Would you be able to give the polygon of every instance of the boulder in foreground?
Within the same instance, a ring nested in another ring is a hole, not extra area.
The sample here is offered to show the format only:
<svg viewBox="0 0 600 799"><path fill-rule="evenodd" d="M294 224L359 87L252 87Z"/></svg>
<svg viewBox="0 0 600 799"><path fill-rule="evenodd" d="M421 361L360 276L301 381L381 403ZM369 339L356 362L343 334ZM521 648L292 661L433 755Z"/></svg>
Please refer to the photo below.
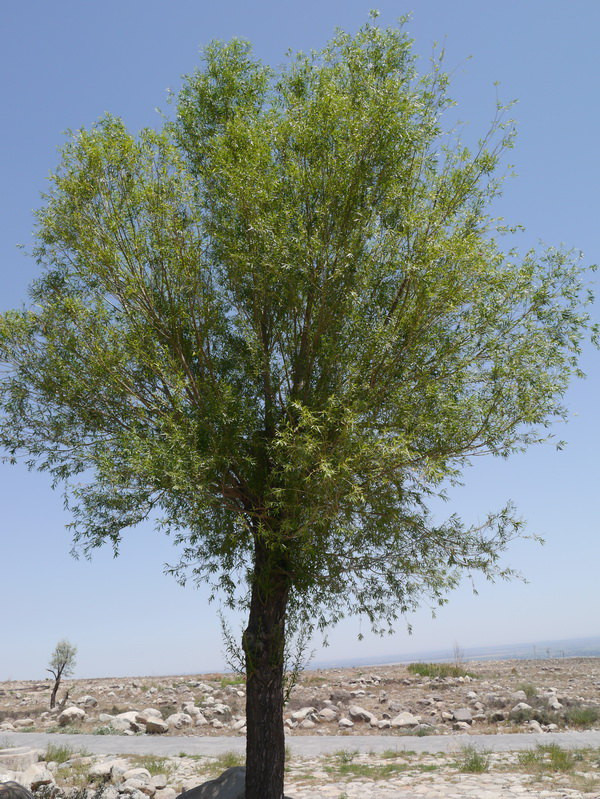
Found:
<svg viewBox="0 0 600 799"><path fill-rule="evenodd" d="M180 794L176 799L245 799L245 777L246 771L245 767L238 766L229 768L225 771L217 778L209 781ZM288 796L283 799L290 799Z"/></svg>

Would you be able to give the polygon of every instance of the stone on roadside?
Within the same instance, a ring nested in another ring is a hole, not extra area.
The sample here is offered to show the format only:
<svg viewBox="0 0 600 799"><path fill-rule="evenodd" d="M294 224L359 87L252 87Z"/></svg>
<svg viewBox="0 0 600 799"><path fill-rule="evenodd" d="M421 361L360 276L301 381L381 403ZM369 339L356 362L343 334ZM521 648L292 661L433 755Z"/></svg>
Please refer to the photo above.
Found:
<svg viewBox="0 0 600 799"><path fill-rule="evenodd" d="M370 723L376 723L377 721L376 717L372 713L357 705L351 705L348 710L348 714L351 720L355 721L362 721Z"/></svg>
<svg viewBox="0 0 600 799"><path fill-rule="evenodd" d="M316 708L311 706L307 706L300 709L291 713L291 719L294 721L300 722L307 718L310 715L316 713Z"/></svg>
<svg viewBox="0 0 600 799"><path fill-rule="evenodd" d="M391 727L398 728L405 728L414 727L418 725L420 721L419 718L410 713L404 710L391 720Z"/></svg>
<svg viewBox="0 0 600 799"><path fill-rule="evenodd" d="M75 706L70 706L62 711L58 716L57 719L59 726L66 726L70 724L79 723L86 719L86 714L84 710Z"/></svg>
<svg viewBox="0 0 600 799"><path fill-rule="evenodd" d="M152 716L153 717L147 717L145 725L147 734L163 734L168 732L169 726L166 721L161 718L156 717Z"/></svg>
<svg viewBox="0 0 600 799"><path fill-rule="evenodd" d="M322 721L329 722L334 721L339 715L337 710L333 708L329 707L324 707L318 712L318 716Z"/></svg>
<svg viewBox="0 0 600 799"><path fill-rule="evenodd" d="M338 727L345 729L348 729L354 727L354 722L353 722L349 719L345 717L342 717L338 722Z"/></svg>
<svg viewBox="0 0 600 799"><path fill-rule="evenodd" d="M99 704L96 698L90 695L85 695L78 700L79 704L85 707L95 707Z"/></svg>
<svg viewBox="0 0 600 799"><path fill-rule="evenodd" d="M473 719L470 709L464 707L453 711L453 720L457 722L465 722L470 724Z"/></svg>
<svg viewBox="0 0 600 799"><path fill-rule="evenodd" d="M171 715L167 717L166 721L168 725L169 729L179 729L190 726L192 725L193 721L189 714L180 712L180 713L171 714Z"/></svg>

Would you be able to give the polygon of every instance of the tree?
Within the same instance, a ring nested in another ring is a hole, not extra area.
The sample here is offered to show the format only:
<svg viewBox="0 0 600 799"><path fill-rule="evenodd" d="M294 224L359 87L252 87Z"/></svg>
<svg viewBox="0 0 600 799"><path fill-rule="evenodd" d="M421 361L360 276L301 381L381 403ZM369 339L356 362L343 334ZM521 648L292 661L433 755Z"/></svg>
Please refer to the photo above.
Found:
<svg viewBox="0 0 600 799"><path fill-rule="evenodd" d="M477 148L470 153L441 123L451 103L439 61L420 77L403 27L382 30L371 21L354 36L339 31L322 52L294 55L278 73L254 59L248 43L211 43L201 68L185 80L174 121L135 136L111 115L70 137L39 218L37 258L43 274L33 285L31 308L7 313L0 319L2 442L12 459L22 455L66 487L76 546L88 554L107 541L117 551L123 530L153 515L181 548L173 574L209 582L227 604L248 609L242 643L247 675L247 798L281 799L284 758L282 665L287 623L323 631L346 613L364 614L381 631L423 601L441 604L462 573L479 570L489 578L512 575L499 558L522 524L509 505L473 528L454 515L439 523L429 511L430 501L458 479L470 456L487 453L504 457L545 437L544 427L567 414L561 400L577 365L582 337L589 326L581 266L568 252L503 252L500 230L486 210L499 190L498 159L513 137L501 110Z"/></svg>
<svg viewBox="0 0 600 799"><path fill-rule="evenodd" d="M73 672L75 667L77 648L73 646L65 639L58 642L52 654L47 671L48 671L54 676L54 683L51 694L50 703L50 709L54 708L56 703L56 699L62 677L69 677ZM68 690L65 699L68 695Z"/></svg>

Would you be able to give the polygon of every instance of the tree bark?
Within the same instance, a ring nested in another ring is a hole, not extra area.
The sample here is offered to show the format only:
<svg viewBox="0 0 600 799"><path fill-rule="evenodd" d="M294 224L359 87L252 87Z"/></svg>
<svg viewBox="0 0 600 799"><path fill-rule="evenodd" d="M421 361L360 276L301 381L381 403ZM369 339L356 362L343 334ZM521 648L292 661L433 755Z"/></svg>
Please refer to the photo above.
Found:
<svg viewBox="0 0 600 799"><path fill-rule="evenodd" d="M247 686L246 707L247 734L246 755L246 788L245 799L282 799L283 795L285 755L285 741L283 723L283 684L285 629L285 620L289 589L288 580L280 564L274 563L273 555L258 541L255 547L255 558L250 609L248 624L243 636L243 645L246 661Z"/></svg>
<svg viewBox="0 0 600 799"><path fill-rule="evenodd" d="M56 697L58 690L60 682L60 680L56 680L51 693L50 704L50 709L54 709L56 702Z"/></svg>

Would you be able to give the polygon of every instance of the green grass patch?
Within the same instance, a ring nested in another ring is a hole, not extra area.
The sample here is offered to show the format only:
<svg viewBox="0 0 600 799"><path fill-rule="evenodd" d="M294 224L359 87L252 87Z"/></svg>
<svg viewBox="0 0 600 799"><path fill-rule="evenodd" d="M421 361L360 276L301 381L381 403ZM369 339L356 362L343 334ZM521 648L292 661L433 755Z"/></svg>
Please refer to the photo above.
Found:
<svg viewBox="0 0 600 799"><path fill-rule="evenodd" d="M517 688L517 690L523 691L526 695L528 701L531 701L537 698L537 690L533 684L527 683L523 683L525 684L520 684Z"/></svg>
<svg viewBox="0 0 600 799"><path fill-rule="evenodd" d="M59 745L49 744L44 755L44 761L49 762L53 761L58 764L62 764L71 759L74 753L70 746L64 745Z"/></svg>
<svg viewBox="0 0 600 799"><path fill-rule="evenodd" d="M527 770L542 774L546 772L568 772L573 770L576 760L573 754L569 751L561 748L558 744L553 743L546 745L538 745L536 749L520 753L518 759L519 764L527 768Z"/></svg>
<svg viewBox="0 0 600 799"><path fill-rule="evenodd" d="M440 677L463 677L467 676L471 677L475 676L461 666L448 663L412 663L407 666L408 672L415 675L433 678Z"/></svg>
<svg viewBox="0 0 600 799"><path fill-rule="evenodd" d="M241 753L230 751L218 756L215 761L222 770L236 766L245 766L245 756Z"/></svg>
<svg viewBox="0 0 600 799"><path fill-rule="evenodd" d="M566 723L570 726L586 728L591 726L599 720L600 716L600 709L596 707L586 706L575 706L567 708L564 712L564 716Z"/></svg>
<svg viewBox="0 0 600 799"><path fill-rule="evenodd" d="M168 775L172 771L172 767L166 757L163 757L151 755L130 755L129 759L134 763L136 767L146 768L151 775L153 776L161 774Z"/></svg>
<svg viewBox="0 0 600 799"><path fill-rule="evenodd" d="M467 746L462 749L461 758L457 764L460 772L467 773L483 773L488 771L490 763L489 752L478 749L473 746Z"/></svg>

